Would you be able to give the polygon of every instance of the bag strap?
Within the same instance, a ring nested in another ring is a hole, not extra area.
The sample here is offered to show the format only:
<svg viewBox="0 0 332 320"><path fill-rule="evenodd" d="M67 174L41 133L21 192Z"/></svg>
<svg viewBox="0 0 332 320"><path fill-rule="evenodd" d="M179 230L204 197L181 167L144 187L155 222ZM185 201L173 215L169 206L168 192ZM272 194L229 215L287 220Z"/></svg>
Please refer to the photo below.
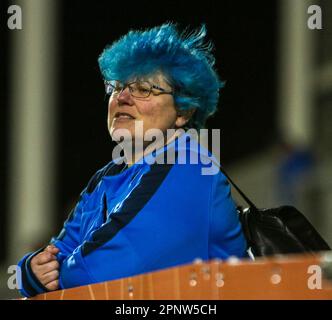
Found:
<svg viewBox="0 0 332 320"><path fill-rule="evenodd" d="M255 204L246 196L230 177L220 165L213 160L212 160L214 164L218 166L220 170L226 177L232 185L237 191L241 196L247 203L249 206L257 210L257 208Z"/></svg>

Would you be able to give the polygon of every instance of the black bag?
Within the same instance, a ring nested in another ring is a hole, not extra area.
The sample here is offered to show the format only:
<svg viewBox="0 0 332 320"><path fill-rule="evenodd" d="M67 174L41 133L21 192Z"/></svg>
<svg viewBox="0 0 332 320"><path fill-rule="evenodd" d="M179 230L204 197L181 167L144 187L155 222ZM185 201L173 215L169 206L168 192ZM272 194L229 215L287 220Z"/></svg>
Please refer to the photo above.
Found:
<svg viewBox="0 0 332 320"><path fill-rule="evenodd" d="M244 209L238 207L239 218L241 222L244 234L247 240L249 252L255 257L279 254L302 253L312 253L322 251L330 250L329 246L306 218L306 217L293 206L283 206L275 208L263 209L258 209L228 176L220 166L220 170L223 172L230 182L248 204L249 208Z"/></svg>

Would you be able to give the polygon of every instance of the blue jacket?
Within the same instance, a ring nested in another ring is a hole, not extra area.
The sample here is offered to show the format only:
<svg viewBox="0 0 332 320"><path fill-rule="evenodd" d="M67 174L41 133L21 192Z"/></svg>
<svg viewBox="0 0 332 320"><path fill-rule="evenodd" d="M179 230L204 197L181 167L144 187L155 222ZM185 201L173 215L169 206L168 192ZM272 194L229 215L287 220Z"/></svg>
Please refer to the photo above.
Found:
<svg viewBox="0 0 332 320"><path fill-rule="evenodd" d="M95 174L81 194L76 206L70 214L60 234L50 242L61 250L57 257L60 264L60 289L67 288L126 277L183 264L190 263L197 258L208 260L214 258L226 259L230 256L244 257L246 253L246 243L237 214L235 205L231 197L230 187L225 177L215 165L207 164L210 158L207 150L184 135L160 150L128 168L117 160L111 162ZM42 250L28 254L18 263L21 268L21 294L28 297L47 291L34 275L30 267L31 258ZM151 160L165 156L170 150L175 151L175 164L151 164ZM202 174L203 169L209 168L214 170L213 174ZM198 160L196 164L189 164L188 158Z"/></svg>

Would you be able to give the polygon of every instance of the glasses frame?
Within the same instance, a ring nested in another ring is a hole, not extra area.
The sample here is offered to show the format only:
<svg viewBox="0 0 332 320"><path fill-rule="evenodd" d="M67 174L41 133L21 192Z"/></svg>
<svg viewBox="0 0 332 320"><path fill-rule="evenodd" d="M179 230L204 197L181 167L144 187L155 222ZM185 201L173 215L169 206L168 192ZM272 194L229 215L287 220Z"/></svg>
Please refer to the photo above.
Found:
<svg viewBox="0 0 332 320"><path fill-rule="evenodd" d="M149 83L151 82L145 81L134 81L127 83L123 84L123 86L118 94L117 92L116 95L119 95L128 87L131 96L137 99L143 99L148 98L151 94L151 93L156 96L163 94L174 94L174 91L168 91L165 89L156 85ZM147 95L147 96L142 97L138 97L134 95L133 94L130 85L134 84L135 83L140 83L138 82L143 82L148 84L150 85L150 89L148 94ZM114 87L115 88L112 82L117 81L122 84L122 82L118 80L104 80L106 95L112 96L113 95L113 91L112 91L111 95L110 93L107 93L106 86L112 86L114 91ZM160 92L153 92L154 88L156 90L162 91Z"/></svg>

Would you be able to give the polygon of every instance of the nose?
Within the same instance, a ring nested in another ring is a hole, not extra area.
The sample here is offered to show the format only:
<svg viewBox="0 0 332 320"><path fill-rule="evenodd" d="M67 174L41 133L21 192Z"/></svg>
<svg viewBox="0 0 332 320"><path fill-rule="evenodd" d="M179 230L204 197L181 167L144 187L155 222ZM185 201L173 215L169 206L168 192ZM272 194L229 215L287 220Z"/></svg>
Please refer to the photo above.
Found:
<svg viewBox="0 0 332 320"><path fill-rule="evenodd" d="M119 104L129 104L129 105L133 104L133 100L128 87L125 87L117 96L117 100Z"/></svg>

